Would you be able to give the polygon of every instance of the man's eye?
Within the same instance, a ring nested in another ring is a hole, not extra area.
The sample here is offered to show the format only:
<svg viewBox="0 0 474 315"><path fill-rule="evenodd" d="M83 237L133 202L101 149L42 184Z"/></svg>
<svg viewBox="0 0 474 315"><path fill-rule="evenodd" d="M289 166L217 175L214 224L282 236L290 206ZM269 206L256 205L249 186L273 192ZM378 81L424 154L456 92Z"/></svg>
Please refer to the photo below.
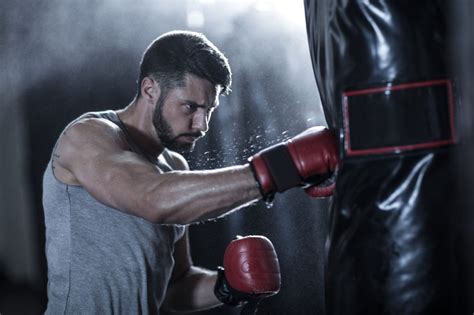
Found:
<svg viewBox="0 0 474 315"><path fill-rule="evenodd" d="M194 111L196 108L196 106L195 105L186 103L184 106L185 106L186 110L190 111Z"/></svg>

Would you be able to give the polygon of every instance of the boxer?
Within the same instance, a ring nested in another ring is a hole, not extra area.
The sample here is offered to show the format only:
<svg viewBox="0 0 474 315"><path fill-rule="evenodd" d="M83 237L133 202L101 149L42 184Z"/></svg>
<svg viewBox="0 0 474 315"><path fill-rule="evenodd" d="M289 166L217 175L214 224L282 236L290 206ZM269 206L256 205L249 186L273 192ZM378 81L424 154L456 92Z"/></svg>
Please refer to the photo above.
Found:
<svg viewBox="0 0 474 315"><path fill-rule="evenodd" d="M145 52L141 61L137 95L129 105L121 110L86 113L69 124L59 137L44 175L43 196L46 230L46 253L48 264L48 314L65 313L104 313L157 314L160 308L183 311L207 309L222 304L222 300L238 304L248 298L268 294L252 286L255 281L239 286L239 273L225 274L227 282L220 280L217 272L195 267L190 257L186 225L212 218L218 218L260 199L270 200L274 194L295 187L305 188L312 196L328 196L332 188L318 179L334 173L338 164L338 148L332 132L324 128L311 128L290 140L263 151L250 158L247 164L206 171L190 171L187 162L178 152L192 150L196 141L205 135L212 113L219 106L219 96L230 91L231 71L226 57L203 34L181 31L167 33L154 40ZM229 294L244 292L236 297L225 297L224 290L213 290L216 282L229 284ZM251 272L263 276L266 268L258 268ZM231 261L239 259L237 255L229 255Z"/></svg>

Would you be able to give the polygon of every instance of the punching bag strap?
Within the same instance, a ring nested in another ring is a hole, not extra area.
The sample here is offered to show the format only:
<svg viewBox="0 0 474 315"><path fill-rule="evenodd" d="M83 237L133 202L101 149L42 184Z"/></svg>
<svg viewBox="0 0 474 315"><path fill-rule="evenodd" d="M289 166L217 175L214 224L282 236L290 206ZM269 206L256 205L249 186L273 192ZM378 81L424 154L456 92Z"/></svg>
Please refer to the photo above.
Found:
<svg viewBox="0 0 474 315"><path fill-rule="evenodd" d="M452 82L448 79L441 79L419 82L414 82L398 84L390 83L380 86L360 88L343 92L344 153L346 157L374 155L382 155L422 149L441 147L455 143L454 102Z"/></svg>

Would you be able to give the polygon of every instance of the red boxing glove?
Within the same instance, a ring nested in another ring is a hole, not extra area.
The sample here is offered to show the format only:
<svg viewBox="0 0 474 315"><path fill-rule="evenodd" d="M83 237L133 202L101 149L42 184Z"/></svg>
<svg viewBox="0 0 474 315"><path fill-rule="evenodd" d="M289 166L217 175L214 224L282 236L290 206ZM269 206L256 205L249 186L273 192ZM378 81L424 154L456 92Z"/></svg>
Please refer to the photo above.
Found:
<svg viewBox="0 0 474 315"><path fill-rule="evenodd" d="M328 197L332 195L334 191L335 187L335 183L332 183L326 186L316 185L315 185L308 187L304 189L305 191L309 196L319 198L324 197Z"/></svg>
<svg viewBox="0 0 474 315"><path fill-rule="evenodd" d="M224 255L224 268L220 268L217 282L214 290L217 297L224 303L231 305L238 305L248 301L255 301L275 294L279 292L281 283L280 270L277 256L273 245L269 239L263 236L246 236L232 241L227 248Z"/></svg>
<svg viewBox="0 0 474 315"><path fill-rule="evenodd" d="M312 127L286 142L268 148L255 155L249 159L252 170L256 179L260 186L261 192L265 199L271 198L275 192L282 192L290 188L298 186L312 186L307 189L307 193L315 197L325 197L331 195L334 189L334 183L329 186L318 186L325 178L334 173L339 163L338 145L335 137L326 127Z"/></svg>

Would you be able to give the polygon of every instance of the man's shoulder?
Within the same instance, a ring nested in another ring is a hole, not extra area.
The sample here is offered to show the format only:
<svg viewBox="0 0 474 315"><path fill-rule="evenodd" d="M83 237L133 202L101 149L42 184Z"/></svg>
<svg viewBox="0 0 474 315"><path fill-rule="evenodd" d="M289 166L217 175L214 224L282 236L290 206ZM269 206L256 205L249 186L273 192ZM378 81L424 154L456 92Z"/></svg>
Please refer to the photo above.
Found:
<svg viewBox="0 0 474 315"><path fill-rule="evenodd" d="M80 144L84 142L94 143L99 142L103 145L110 144L120 144L125 143L123 139L123 133L119 126L107 117L107 114L114 113L110 111L102 112L88 112L83 114L71 122L64 130L60 137L61 142L65 142L71 145L75 143Z"/></svg>
<svg viewBox="0 0 474 315"><path fill-rule="evenodd" d="M84 132L87 133L91 132L93 133L98 131L99 132L107 131L112 132L116 132L120 130L119 126L115 123L109 118L114 115L114 111L101 111L99 112L88 112L81 115L75 119L65 128L64 132L75 130L75 131L79 131L79 135Z"/></svg>
<svg viewBox="0 0 474 315"><path fill-rule="evenodd" d="M109 110L105 111L101 111L87 112L82 114L69 123L67 127L64 129L67 129L78 124L80 125L85 123L86 125L88 124L92 124L92 125L96 124L101 125L105 124L110 126L115 125L112 121L111 117L116 116L115 112L111 111L112 110Z"/></svg>
<svg viewBox="0 0 474 315"><path fill-rule="evenodd" d="M99 156L106 156L126 149L126 143L123 138L122 132L118 126L101 115L100 112L90 112L82 115L71 122L64 130L61 134L53 150L52 160L55 176L61 181L67 184L79 185L75 174L72 173L75 165L84 164L92 158Z"/></svg>

